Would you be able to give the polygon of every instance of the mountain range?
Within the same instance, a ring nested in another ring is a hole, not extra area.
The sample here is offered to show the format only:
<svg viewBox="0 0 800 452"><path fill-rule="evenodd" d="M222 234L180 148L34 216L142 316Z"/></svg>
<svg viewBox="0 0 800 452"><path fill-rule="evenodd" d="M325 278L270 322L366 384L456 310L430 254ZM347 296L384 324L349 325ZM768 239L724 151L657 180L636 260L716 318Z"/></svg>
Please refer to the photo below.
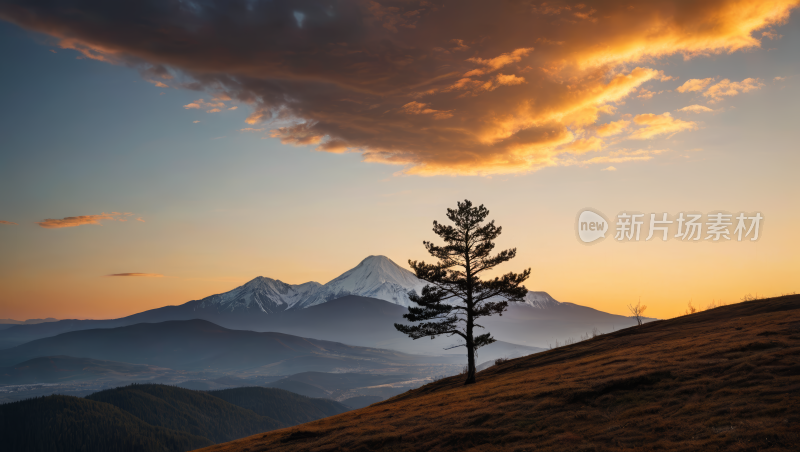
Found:
<svg viewBox="0 0 800 452"><path fill-rule="evenodd" d="M420 291L425 284L409 271L403 268L384 256L368 256L356 266L324 285L313 281L301 284L293 285L277 280L260 276L229 292L210 296L187 304L196 312L226 313L269 314L290 310L297 310L317 305L349 295L355 295L383 300L408 308L412 303L407 295L410 290Z"/></svg>
<svg viewBox="0 0 800 452"><path fill-rule="evenodd" d="M411 303L407 293L412 290L419 292L426 283L385 256L369 256L353 268L325 284L310 282L294 285L266 277L258 277L233 290L175 306L168 306L146 311L123 318L107 320L64 320L45 323L13 326L0 332L0 349L67 332L99 328L110 328L175 320L204 319L226 328L277 332L318 339L336 341L354 345L395 349L409 353L442 354L444 349L455 344L453 340L441 337L435 341L412 341L394 330L393 324L406 322L402 317ZM540 348L571 337L575 339L595 328L604 332L635 325L634 319L606 313L575 304L556 301L547 292L532 292L527 293L524 302L513 304L503 316L486 319L484 323L497 339L508 343Z"/></svg>

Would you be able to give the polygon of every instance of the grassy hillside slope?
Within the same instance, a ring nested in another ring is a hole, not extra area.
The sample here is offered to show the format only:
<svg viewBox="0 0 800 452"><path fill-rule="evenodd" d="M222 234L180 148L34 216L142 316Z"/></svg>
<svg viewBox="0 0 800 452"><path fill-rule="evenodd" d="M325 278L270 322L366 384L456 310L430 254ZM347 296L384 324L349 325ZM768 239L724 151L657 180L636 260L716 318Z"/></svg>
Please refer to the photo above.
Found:
<svg viewBox="0 0 800 452"><path fill-rule="evenodd" d="M437 381L375 405L318 421L210 447L205 451L331 451L335 450L522 451L722 450L745 451L800 450L800 296L795 295L732 305L666 321L648 323L550 351L508 361L478 373L478 384L464 387L460 376Z"/></svg>

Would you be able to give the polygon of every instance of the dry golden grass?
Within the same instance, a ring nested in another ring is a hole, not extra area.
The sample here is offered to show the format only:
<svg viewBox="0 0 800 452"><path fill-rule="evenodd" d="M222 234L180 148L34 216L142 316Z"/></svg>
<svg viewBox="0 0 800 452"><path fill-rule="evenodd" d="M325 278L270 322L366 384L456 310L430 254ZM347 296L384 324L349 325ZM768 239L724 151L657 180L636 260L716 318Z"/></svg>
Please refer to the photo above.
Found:
<svg viewBox="0 0 800 452"><path fill-rule="evenodd" d="M654 322L597 337L573 345L506 362L479 373L476 385L463 386L461 376L440 380L370 407L290 428L209 447L203 451L408 451L614 451L633 450L703 451L720 450L743 451L800 450L800 296L793 295L726 306L670 320Z"/></svg>

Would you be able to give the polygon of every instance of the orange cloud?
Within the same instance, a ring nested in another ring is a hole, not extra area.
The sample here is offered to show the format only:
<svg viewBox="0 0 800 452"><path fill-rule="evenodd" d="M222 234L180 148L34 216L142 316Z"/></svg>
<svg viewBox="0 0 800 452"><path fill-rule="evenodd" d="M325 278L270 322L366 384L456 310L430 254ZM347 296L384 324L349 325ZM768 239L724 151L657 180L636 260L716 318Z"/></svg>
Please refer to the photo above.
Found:
<svg viewBox="0 0 800 452"><path fill-rule="evenodd" d="M616 135L620 133L624 130L630 125L630 121L624 120L620 120L601 125L596 128L597 135L603 137Z"/></svg>
<svg viewBox="0 0 800 452"><path fill-rule="evenodd" d="M653 159L655 155L667 152L667 150L649 150L641 149L633 151L625 149L614 151L602 156L595 157L585 160L573 160L565 161L565 165L575 165L584 166L598 164L615 163L619 163L635 161L645 161Z"/></svg>
<svg viewBox="0 0 800 452"><path fill-rule="evenodd" d="M253 125L267 120L267 113L261 110L256 110L250 115L246 118L245 123Z"/></svg>
<svg viewBox="0 0 800 452"><path fill-rule="evenodd" d="M464 77L468 77L481 75L498 70L503 67L513 63L519 62L524 57L534 50L533 48L520 48L508 53L504 53L496 57L488 59L484 59L476 57L467 59L467 61L475 63L484 66L486 69L474 69L464 74Z"/></svg>
<svg viewBox="0 0 800 452"><path fill-rule="evenodd" d="M467 50L471 47L467 45L465 45L463 40L459 39L452 39L450 42L456 45L450 50L455 51L463 51Z"/></svg>
<svg viewBox="0 0 800 452"><path fill-rule="evenodd" d="M630 134L628 138L641 140L648 139L667 134L673 134L682 131L697 129L697 124L693 122L673 118L669 112L666 112L661 115L653 114L646 114L638 115L632 120L635 124L643 126Z"/></svg>
<svg viewBox="0 0 800 452"><path fill-rule="evenodd" d="M302 123L292 126L282 127L271 131L270 136L274 138L279 138L283 144L304 145L319 144L325 136L317 133L313 130L313 124L307 123Z"/></svg>
<svg viewBox="0 0 800 452"><path fill-rule="evenodd" d="M525 83L527 83L523 77L519 77L513 74L507 75L500 73L495 78L498 84L503 85L509 86L518 85Z"/></svg>
<svg viewBox="0 0 800 452"><path fill-rule="evenodd" d="M690 112L696 113L707 112L713 112L714 110L708 107L696 104L694 105L687 106L677 110L675 111Z"/></svg>
<svg viewBox="0 0 800 452"><path fill-rule="evenodd" d="M209 113L214 113L222 111L220 108L226 107L225 103L220 99L215 97L211 102L207 102L203 99L199 99L192 102L183 106L186 109L207 109L206 112ZM227 108L230 110L234 110L239 107Z"/></svg>
<svg viewBox="0 0 800 452"><path fill-rule="evenodd" d="M37 223L40 227L51 229L73 227L90 224L101 225L100 220L122 221L126 221L128 217L134 214L127 212L126 213L114 212L110 213L104 213L97 215L90 215L67 217L60 219L46 219Z"/></svg>
<svg viewBox="0 0 800 452"><path fill-rule="evenodd" d="M107 277L164 277L164 275L151 273L116 273L118 274L114 274L104 275Z"/></svg>
<svg viewBox="0 0 800 452"><path fill-rule="evenodd" d="M703 79L693 79L687 80L684 84L677 88L677 91L682 93L700 91L704 90L708 85L714 81L714 78L707 78Z"/></svg>
<svg viewBox="0 0 800 452"><path fill-rule="evenodd" d="M640 89L636 97L646 99L650 99L655 95L663 93L663 91L654 92L649 90L645 88L640 88Z"/></svg>
<svg viewBox="0 0 800 452"><path fill-rule="evenodd" d="M600 126L600 115L615 114L627 98L659 92L642 86L645 82L675 80L658 67L663 58L678 55L686 59L760 48L765 31L786 22L799 0L735 0L627 2L612 1L552 2L487 2L464 0L421 1L353 0L346 5L282 0L256 3L251 14L239 15L235 1L208 0L208 9L220 14L165 9L155 0L125 0L87 5L70 0L56 4L41 0L0 4L0 17L31 30L49 34L87 58L153 69L162 74L181 73L182 86L214 95L212 102L199 100L183 106L187 109L221 110L229 99L252 109L245 122L253 128L271 127L271 136L291 145L312 146L323 152L359 152L365 161L401 165L405 173L424 175L449 174L480 175L524 172L566 163L560 156L588 141L587 132L610 133L613 128ZM638 115L630 139L645 139L695 129L697 125L665 115ZM714 79L692 79L680 86L678 92L704 92L711 101L753 89L755 85L713 85ZM293 11L303 12L306 18L300 28ZM70 6L83 14L62 14Z"/></svg>
<svg viewBox="0 0 800 452"><path fill-rule="evenodd" d="M436 119L446 119L451 117L454 115L449 111L443 111L427 108L427 104L422 103L414 101L404 105L401 109L401 111L407 114L428 114L432 115Z"/></svg>
<svg viewBox="0 0 800 452"><path fill-rule="evenodd" d="M513 74L507 75L500 73L492 79L486 80L477 80L466 77L460 79L443 91L456 91L463 90L474 96L480 93L493 91L503 85L508 86L520 85L526 83L525 78L517 76Z"/></svg>
<svg viewBox="0 0 800 452"><path fill-rule="evenodd" d="M0 224L15 225L17 225L17 223L12 222L8 221L0 220Z"/></svg>
<svg viewBox="0 0 800 452"><path fill-rule="evenodd" d="M706 97L711 98L711 102L717 102L723 100L723 97L735 96L736 95L759 89L765 85L758 79L748 78L738 82L732 82L728 79L724 79L718 83L709 87L703 94Z"/></svg>
<svg viewBox="0 0 800 452"><path fill-rule="evenodd" d="M578 139L561 147L560 150L568 152L572 154L583 154L594 151L600 151L603 147L604 143L602 139L595 137L591 137L587 138Z"/></svg>

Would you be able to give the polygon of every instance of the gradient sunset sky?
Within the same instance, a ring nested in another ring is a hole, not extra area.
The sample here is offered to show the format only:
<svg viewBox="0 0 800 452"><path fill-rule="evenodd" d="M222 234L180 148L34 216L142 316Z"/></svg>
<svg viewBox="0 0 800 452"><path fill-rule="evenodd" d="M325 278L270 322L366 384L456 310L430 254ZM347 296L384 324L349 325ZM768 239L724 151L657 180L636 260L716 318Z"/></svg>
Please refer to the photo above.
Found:
<svg viewBox="0 0 800 452"><path fill-rule="evenodd" d="M0 318L113 318L227 291L259 275L293 284L332 279L370 255L385 255L406 268L408 259L428 259L421 242L436 239L430 225L463 198L487 206L504 232L497 247L517 247L519 256L498 271L533 269L527 288L549 292L556 299L621 314L641 297L651 316L667 318L683 313L689 300L701 308L714 301L737 302L746 294L769 296L797 291L800 271L800 138L800 26L797 1L508 2L470 1L14 1L0 0L0 76L3 104L0 123ZM760 240L687 243L679 240L620 243L610 238L589 247L577 241L576 214L588 206L612 218L623 211L676 215L681 212L761 212Z"/></svg>

